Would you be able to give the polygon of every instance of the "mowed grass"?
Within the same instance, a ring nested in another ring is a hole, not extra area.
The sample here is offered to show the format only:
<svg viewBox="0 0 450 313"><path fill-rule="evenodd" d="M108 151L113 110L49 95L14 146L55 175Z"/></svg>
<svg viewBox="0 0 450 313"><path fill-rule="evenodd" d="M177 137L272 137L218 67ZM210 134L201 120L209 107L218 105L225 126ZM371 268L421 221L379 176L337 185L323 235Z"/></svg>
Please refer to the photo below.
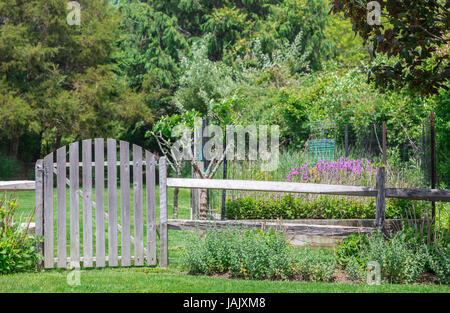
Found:
<svg viewBox="0 0 450 313"><path fill-rule="evenodd" d="M450 293L450 286L416 285L379 285L327 283L284 281L267 281L232 279L188 275L175 269L143 268L112 268L108 269L102 269L82 270L80 274L80 286L70 286L67 282L67 271L52 270L39 273L24 273L0 276L0 292L75 292L79 293L110 292L118 293L126 292L139 293L143 292L156 293L345 293L395 293L399 292L406 293Z"/></svg>
<svg viewBox="0 0 450 313"><path fill-rule="evenodd" d="M58 269L5 275L0 275L0 293L17 292L79 292L83 293L100 292L154 292L175 293L179 292L194 293L200 292L241 293L267 292L288 293L296 292L307 293L348 293L392 293L397 292L410 293L450 293L450 286L426 285L397 285L385 284L378 286L359 284L325 283L286 281L265 281L234 279L189 275L180 269L180 255L190 232L169 230L169 269L164 269L146 266L142 267L90 269L81 269L80 286L72 286L68 284L67 278L70 271ZM34 192L17 192L15 196L18 202L18 215L22 221L34 210ZM189 219L190 195L190 190L182 189L179 195L179 218ZM168 196L169 219L173 213L173 189L169 187ZM94 245L93 250L95 255L95 212L93 208L93 234ZM68 247L69 243L69 205L67 205L67 225ZM159 190L156 189L156 198L157 216L159 216ZM56 234L56 192L55 190L54 217L54 231ZM133 198L131 194L131 224L133 227ZM120 224L120 194L118 194L118 215ZM80 248L82 256L82 228L80 228ZM82 227L82 206L80 201L80 227ZM105 190L105 212L107 212L107 190ZM107 241L107 223L105 229L105 236ZM56 235L55 237L55 257L56 255ZM120 247L120 231L119 233L119 249ZM144 222L146 211L144 208ZM159 255L159 241L157 251Z"/></svg>
<svg viewBox="0 0 450 313"><path fill-rule="evenodd" d="M16 219L25 222L30 214L34 214L35 200L35 195L34 191L21 191L13 193L7 193L6 198L14 197L17 202L18 208L16 212ZM179 200L178 219L190 219L190 190L186 189L179 189ZM176 257L177 254L186 232L180 231L169 231L169 257ZM66 250L67 256L70 256L70 194L68 188L66 190ZM57 221L58 217L57 206L57 192L55 187L54 191L53 212L54 254L55 258L57 254ZM80 252L83 256L83 202L80 196L79 205L79 216ZM134 237L134 195L132 186L130 186L130 234ZM146 199L146 189L144 185L143 190L143 219L144 223L143 230L144 245L146 245L147 232L146 225L147 218ZM95 207L92 207L92 222L93 250L94 256L96 249L96 220ZM173 217L173 188L168 188L167 201L168 199L168 215L169 219ZM121 212L120 187L118 187L117 196L117 204L118 208L117 213L118 224L122 226ZM156 186L155 199L157 224L159 220L159 186ZM108 220L105 215L105 247L106 255L108 255ZM104 189L104 211L108 214L108 190ZM118 230L118 252L121 256L121 234ZM92 199L95 203L95 187L92 190ZM131 243L131 255L134 255L134 245ZM159 248L159 236L157 244ZM33 215L32 221L36 220ZM159 249L157 249L157 254L159 253Z"/></svg>

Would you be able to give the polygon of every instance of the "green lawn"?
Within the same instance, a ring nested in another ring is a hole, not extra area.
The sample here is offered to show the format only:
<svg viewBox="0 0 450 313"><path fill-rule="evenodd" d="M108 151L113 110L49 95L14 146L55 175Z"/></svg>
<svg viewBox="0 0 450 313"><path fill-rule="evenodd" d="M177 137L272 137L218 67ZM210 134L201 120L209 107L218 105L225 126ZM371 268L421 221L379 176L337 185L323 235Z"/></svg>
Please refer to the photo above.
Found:
<svg viewBox="0 0 450 313"><path fill-rule="evenodd" d="M213 277L188 275L180 270L179 263L179 256L187 236L188 232L169 230L169 269L164 269L147 267L91 269L81 271L81 286L71 286L66 282L69 271L61 270L47 270L42 272L13 274L0 276L0 292L222 292L226 293L235 292L356 292L439 292L450 293L450 286L422 285L389 285L371 286L364 284L321 283L285 281L261 281L218 278ZM22 219L32 211L34 206L34 192L16 192L19 208L18 213ZM179 218L189 218L189 190L180 190ZM168 191L169 217L172 216L172 190ZM157 215L159 215L158 194L157 189ZM56 213L54 216L56 224ZM82 220L80 215L80 225Z"/></svg>
<svg viewBox="0 0 450 313"><path fill-rule="evenodd" d="M14 193L18 206L15 217L22 221L26 221L28 216L34 212L35 199L35 195L34 191L22 191ZM190 219L190 190L186 189L181 189L179 193L179 202L178 219ZM176 255L185 236L186 232L176 231L169 231L169 253ZM66 194L66 214L67 256L70 255L70 201L68 188ZM55 187L54 192L54 212L53 216L54 248L54 255L57 255L56 235L57 231L57 192ZM80 227L80 251L83 252L83 215L82 200L80 199L79 215ZM133 189L131 185L130 192L130 201L131 205L130 216L130 227L131 235L134 236L134 228ZM168 193L168 217L172 219L173 213L173 188L169 188ZM95 235L95 208L92 208L93 240L93 252L96 248ZM106 243L105 247L106 255L108 252L108 220L105 218L105 237ZM156 188L156 214L158 220L159 218L159 185ZM118 223L121 224L120 203L120 189L117 193L118 213ZM146 191L143 187L143 199L144 207L143 220L146 221ZM104 194L105 211L107 214L108 208L108 194L106 188ZM121 240L120 231L118 237L118 251L120 256ZM147 230L144 225L143 232L143 238L146 239ZM95 189L93 188L92 193L93 201L95 201ZM134 246L131 244L131 253L134 254ZM158 239L158 248L159 246L159 237ZM7 197L13 196L8 194ZM169 257L173 257L171 254Z"/></svg>
<svg viewBox="0 0 450 313"><path fill-rule="evenodd" d="M282 293L294 292L313 293L326 292L330 293L343 292L357 292L361 293L370 292L411 292L424 293L433 292L450 293L450 286L404 285L383 285L377 286L361 284L321 283L284 281L262 281L218 278L202 276L193 276L182 273L175 269L166 270L155 268L126 268L122 269L98 269L81 271L80 286L71 286L67 284L67 272L53 270L40 273L25 273L0 276L0 292L85 292L89 293L96 292L174 292L197 293L203 292L210 293L216 292L225 293L267 292Z"/></svg>

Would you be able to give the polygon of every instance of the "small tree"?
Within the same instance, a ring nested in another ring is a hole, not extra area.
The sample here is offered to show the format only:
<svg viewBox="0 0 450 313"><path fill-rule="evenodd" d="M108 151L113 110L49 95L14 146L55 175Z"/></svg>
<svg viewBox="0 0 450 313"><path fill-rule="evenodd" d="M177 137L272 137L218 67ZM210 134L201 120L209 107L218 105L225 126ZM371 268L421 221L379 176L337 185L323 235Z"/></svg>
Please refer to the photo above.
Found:
<svg viewBox="0 0 450 313"><path fill-rule="evenodd" d="M181 176L183 170L187 164L183 158L180 158L177 152L177 142L176 137L182 134L183 129L192 129L194 124L194 118L199 117L199 113L194 110L188 111L181 114L176 114L169 116L168 115L162 116L160 120L154 125L152 130L146 133L147 138L153 136L156 140L161 151L168 161L169 165L177 177ZM179 189L175 188L174 192L173 207L173 217L178 218L178 199ZM188 134L184 134L190 138L181 138L185 141L190 139L192 132ZM190 143L184 142L188 145Z"/></svg>
<svg viewBox="0 0 450 313"><path fill-rule="evenodd" d="M181 176L183 169L190 163L194 171L198 174L201 179L209 179L213 178L223 161L228 150L233 146L229 145L223 149L223 137L224 131L227 125L233 126L239 119L240 115L233 114L235 107L234 100L226 99L220 103L211 104L210 109L210 114L212 125L209 125L207 131L210 135L215 132L216 141L210 146L206 148L210 151L207 158L209 162L207 168L203 169L194 147L194 154L192 148L192 136L195 132L195 128L199 129L200 113L194 110L186 111L180 114L168 115L162 117L154 126L152 130L146 133L147 138L151 137L155 138L161 151L168 161L169 165L177 177ZM200 219L206 219L208 206L207 199L207 189L200 189ZM178 188L174 189L174 218L177 218L178 212Z"/></svg>

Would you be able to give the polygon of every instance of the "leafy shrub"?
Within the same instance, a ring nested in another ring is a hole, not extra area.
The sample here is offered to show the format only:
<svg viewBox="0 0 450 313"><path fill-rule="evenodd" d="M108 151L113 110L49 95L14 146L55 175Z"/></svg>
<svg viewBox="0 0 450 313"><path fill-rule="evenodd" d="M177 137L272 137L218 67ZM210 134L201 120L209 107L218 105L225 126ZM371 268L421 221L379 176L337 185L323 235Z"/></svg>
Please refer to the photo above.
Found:
<svg viewBox="0 0 450 313"><path fill-rule="evenodd" d="M28 270L34 268L37 257L35 250L35 242L32 235L27 235L28 227L21 227L19 223L14 223L14 213L17 207L15 200L4 200L0 202L0 274L5 274Z"/></svg>
<svg viewBox="0 0 450 313"><path fill-rule="evenodd" d="M16 160L15 160L0 152L0 180L10 180L16 174L19 169L19 165Z"/></svg>
<svg viewBox="0 0 450 313"><path fill-rule="evenodd" d="M229 273L234 276L255 279L272 279L277 278L286 279L293 276L293 257L292 252L283 235L274 231L270 231L231 229L220 230L218 229L208 229L204 237L195 234L189 239L182 256L182 265L191 273L211 274L216 273Z"/></svg>
<svg viewBox="0 0 450 313"><path fill-rule="evenodd" d="M301 248L301 250L296 262L295 267L296 271L301 275L304 280L313 281L331 281L333 277L334 272L336 268L336 261L333 255L334 254L326 253L324 249L314 249L307 247Z"/></svg>
<svg viewBox="0 0 450 313"><path fill-rule="evenodd" d="M425 267L427 256L425 246L414 243L408 242L405 232L400 232L388 241L384 240L383 236L379 234L370 238L366 257L368 261L377 261L381 266L382 277L391 283L413 283L421 273L426 272Z"/></svg>
<svg viewBox="0 0 450 313"><path fill-rule="evenodd" d="M369 236L365 236L355 235L341 242L336 249L336 254L337 262L345 268L351 279L363 280L365 276L368 262L375 261L380 263L382 279L391 283L412 283L416 281L419 275L427 271L427 264L433 262L435 268L434 272L440 271L443 278L448 272L448 268L445 264L445 257L438 255L430 260L430 255L429 250L420 236L412 236L411 230L406 228L387 240L379 233Z"/></svg>
<svg viewBox="0 0 450 313"><path fill-rule="evenodd" d="M313 200L307 201L302 198L295 198L290 195L286 195L280 199L271 199L269 198L257 199L250 197L246 197L233 200L227 200L226 205L226 218L231 219L274 219L278 218L289 219L303 219L307 218L314 219L375 219L376 206L375 199L367 201L360 201L347 198L340 198L323 196ZM386 218L390 219L397 218L402 218L411 216L411 212L415 211L416 218L422 217L422 209L415 207L411 201L395 199L386 199Z"/></svg>
<svg viewBox="0 0 450 313"><path fill-rule="evenodd" d="M367 274L367 264L362 264L361 260L357 257L356 256L352 256L348 258L346 266L346 271L348 275L348 276L351 280L360 281L364 281L365 278Z"/></svg>
<svg viewBox="0 0 450 313"><path fill-rule="evenodd" d="M446 284L450 284L450 246L447 245L446 247L437 246L429 249L428 260L430 268L436 275L441 283Z"/></svg>
<svg viewBox="0 0 450 313"><path fill-rule="evenodd" d="M338 265L344 268L351 263L359 260L357 257L362 249L367 245L368 241L367 236L363 234L352 234L343 239L337 246L335 250L336 261ZM360 266L362 265L361 262L358 262Z"/></svg>

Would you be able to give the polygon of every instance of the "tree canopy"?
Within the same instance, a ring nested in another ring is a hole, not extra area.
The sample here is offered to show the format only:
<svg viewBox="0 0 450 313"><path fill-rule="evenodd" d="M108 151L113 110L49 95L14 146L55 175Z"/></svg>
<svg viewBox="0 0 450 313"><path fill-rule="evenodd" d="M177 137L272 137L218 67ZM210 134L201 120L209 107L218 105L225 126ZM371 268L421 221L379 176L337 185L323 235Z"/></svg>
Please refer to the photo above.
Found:
<svg viewBox="0 0 450 313"><path fill-rule="evenodd" d="M436 94L440 88L448 89L448 80L450 76L449 56L450 32L450 2L438 0L379 0L380 8L381 23L372 25L368 23L368 5L370 1L334 0L331 9L334 14L343 13L346 18L350 19L354 31L365 40L372 43L374 51L385 54L390 57L394 57L399 61L394 64L378 64L371 69L375 83L379 86L385 87L390 86L398 86L402 87L406 85L412 90L425 94Z"/></svg>

